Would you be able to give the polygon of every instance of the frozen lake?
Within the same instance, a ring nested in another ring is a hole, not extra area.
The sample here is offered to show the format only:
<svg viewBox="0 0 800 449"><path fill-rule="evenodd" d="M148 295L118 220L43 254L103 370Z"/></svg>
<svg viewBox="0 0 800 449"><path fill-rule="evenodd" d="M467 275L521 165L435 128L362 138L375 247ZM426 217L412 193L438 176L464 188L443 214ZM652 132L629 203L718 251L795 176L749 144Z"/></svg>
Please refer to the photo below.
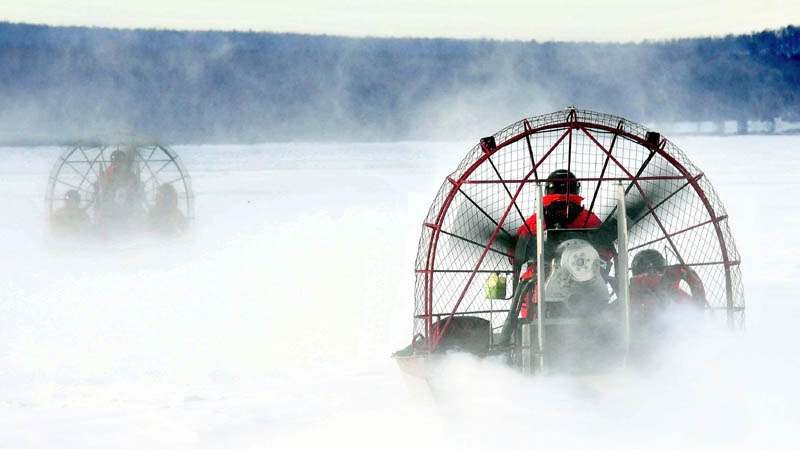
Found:
<svg viewBox="0 0 800 449"><path fill-rule="evenodd" d="M628 378L588 395L563 380L525 378L492 363L454 356L441 375L443 398L435 405L418 401L409 394L389 354L410 342L413 301L413 264L422 220L443 178L452 171L474 143L288 144L175 147L191 174L196 196L196 223L190 235L180 239L114 243L83 248L52 244L45 231L44 192L48 174L61 148L3 148L0 163L0 340L0 448L364 447L588 447L796 447L798 443L800 357L794 347L800 311L795 284L800 275L795 251L800 247L793 201L800 179L800 137L680 137L673 141L706 173L726 207L741 256L747 304L747 334L708 336L666 355L665 368L653 376Z"/></svg>

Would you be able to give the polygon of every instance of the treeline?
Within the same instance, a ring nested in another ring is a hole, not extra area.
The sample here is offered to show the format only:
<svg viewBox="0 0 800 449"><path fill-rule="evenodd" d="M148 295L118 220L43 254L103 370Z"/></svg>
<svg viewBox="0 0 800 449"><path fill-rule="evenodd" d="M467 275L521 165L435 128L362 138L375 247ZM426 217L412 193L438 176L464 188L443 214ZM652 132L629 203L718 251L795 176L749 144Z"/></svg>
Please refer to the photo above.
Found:
<svg viewBox="0 0 800 449"><path fill-rule="evenodd" d="M59 27L0 23L0 140L57 142L127 129L160 136L170 142L236 142L298 140L427 139L486 134L517 119L570 105L617 114L636 121L800 120L800 27L791 27L747 35L626 44L543 42L509 42L482 40L350 38L288 34L232 32L190 32Z"/></svg>

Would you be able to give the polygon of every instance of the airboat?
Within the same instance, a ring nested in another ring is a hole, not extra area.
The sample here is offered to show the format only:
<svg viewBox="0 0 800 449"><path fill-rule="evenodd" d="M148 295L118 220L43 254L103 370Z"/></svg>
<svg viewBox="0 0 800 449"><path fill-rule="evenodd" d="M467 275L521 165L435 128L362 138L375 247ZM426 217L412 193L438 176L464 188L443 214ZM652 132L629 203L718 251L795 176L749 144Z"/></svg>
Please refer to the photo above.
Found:
<svg viewBox="0 0 800 449"><path fill-rule="evenodd" d="M50 173L45 199L48 216L53 217L73 204L73 216L85 217L89 228L97 235L123 230L134 231L144 229L149 213L151 217L162 209L166 210L165 216L173 222L179 221L182 229L186 227L194 220L194 198L189 173L177 154L170 148L154 139L145 141L133 137L108 139L96 142L81 142L68 146L57 159ZM163 218L159 223L163 226Z"/></svg>
<svg viewBox="0 0 800 449"><path fill-rule="evenodd" d="M713 320L734 329L743 327L745 306L738 253L728 223L728 214L706 175L671 141L639 124L611 115L572 108L521 120L488 137L482 138L443 182L424 219L416 258L413 330L410 346L393 354L404 373L425 379L435 362L449 351L463 351L482 357L494 355L528 374L587 374L637 361L637 355L646 352L654 327L643 325L643 302L633 280L652 272L661 279L669 272L684 274L667 280L672 290L694 301L703 320ZM578 224L574 214L561 225L548 222L548 189L555 185L568 186L560 198L569 217L571 204L579 204L586 219ZM636 271L638 260L657 253L660 263ZM588 226L590 215L598 219L594 226ZM554 183L551 172L563 173ZM701 289L692 284L692 279L702 281Z"/></svg>

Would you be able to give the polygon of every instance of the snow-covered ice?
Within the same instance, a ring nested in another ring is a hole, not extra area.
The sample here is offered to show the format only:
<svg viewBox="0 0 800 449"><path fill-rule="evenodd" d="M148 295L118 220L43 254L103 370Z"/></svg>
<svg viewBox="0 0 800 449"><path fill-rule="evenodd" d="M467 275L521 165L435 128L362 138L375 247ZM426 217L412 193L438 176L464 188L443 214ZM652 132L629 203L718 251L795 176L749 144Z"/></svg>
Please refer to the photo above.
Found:
<svg viewBox="0 0 800 449"><path fill-rule="evenodd" d="M44 228L44 187L60 148L3 148L0 152L0 369L0 448L105 448L476 447L798 447L796 423L800 421L800 357L795 346L800 309L795 293L799 275L795 199L800 180L800 137L681 137L674 140L707 175L725 204L742 258L749 327L744 335L707 334L664 355L664 369L650 376L627 376L607 388L590 390L560 379L527 379L504 367L462 356L451 357L436 380L443 394L438 403L421 402L409 393L389 353L409 342L413 299L413 264L421 222L440 183L455 167L472 143L293 144L176 147L191 175L197 196L195 229L184 239L53 246Z"/></svg>

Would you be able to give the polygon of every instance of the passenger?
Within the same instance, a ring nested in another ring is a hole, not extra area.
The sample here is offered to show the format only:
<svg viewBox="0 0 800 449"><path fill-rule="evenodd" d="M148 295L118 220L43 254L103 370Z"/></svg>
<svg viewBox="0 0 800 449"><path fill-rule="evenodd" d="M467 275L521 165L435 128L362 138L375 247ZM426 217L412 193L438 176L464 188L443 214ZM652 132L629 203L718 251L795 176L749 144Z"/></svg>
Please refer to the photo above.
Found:
<svg viewBox="0 0 800 449"><path fill-rule="evenodd" d="M568 181L577 177L568 170L560 169L549 174L545 187L545 194L542 200L544 213L544 224L546 229L595 229L600 227L603 223L594 213L589 211L582 206L583 199L580 195L580 182L576 180ZM536 233L536 214L533 214L517 232L517 238ZM529 305L536 302L535 289L533 299L527 294L522 304L520 314L521 318L527 318ZM606 261L613 259L613 250L610 244L608 248L598 248L599 255ZM527 270L522 274L521 279L529 279L533 277L534 266L529 266Z"/></svg>
<svg viewBox="0 0 800 449"><path fill-rule="evenodd" d="M652 249L647 249L637 253L632 262L632 273L629 292L632 310L640 314L643 313L647 314L670 306L674 304L690 304L703 308L707 306L705 291L702 283L696 272L688 266L679 266L667 267L665 259L659 251ZM691 293L688 293L681 288L681 281L685 282L689 287Z"/></svg>
<svg viewBox="0 0 800 449"><path fill-rule="evenodd" d="M133 172L128 155L123 150L115 150L111 155L110 164L104 172L98 186L98 214L101 221L122 222L128 221L132 217L143 213L141 197L142 199L141 185L137 175Z"/></svg>
<svg viewBox="0 0 800 449"><path fill-rule="evenodd" d="M128 155L123 150L115 150L111 155L109 165L104 172L103 181L109 184L123 181L130 177L130 167Z"/></svg>
<svg viewBox="0 0 800 449"><path fill-rule="evenodd" d="M187 226L186 218L178 208L178 196L174 187L170 184L161 184L158 188L156 195L155 205L148 213L148 225L151 231L164 235L172 235L186 230Z"/></svg>
<svg viewBox="0 0 800 449"><path fill-rule="evenodd" d="M50 218L50 229L54 234L64 236L68 235L73 236L82 233L88 228L90 221L88 214L80 205L81 198L80 193L76 190L70 190L65 194L64 201L64 205L53 213Z"/></svg>

